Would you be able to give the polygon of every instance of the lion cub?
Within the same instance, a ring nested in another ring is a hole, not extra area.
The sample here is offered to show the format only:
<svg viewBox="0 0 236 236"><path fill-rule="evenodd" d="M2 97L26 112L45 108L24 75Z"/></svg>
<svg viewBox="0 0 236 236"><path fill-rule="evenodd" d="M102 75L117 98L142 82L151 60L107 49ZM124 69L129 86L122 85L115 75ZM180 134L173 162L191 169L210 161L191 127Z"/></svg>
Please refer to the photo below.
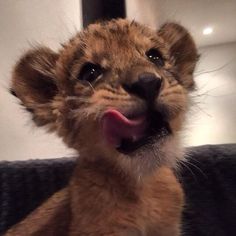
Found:
<svg viewBox="0 0 236 236"><path fill-rule="evenodd" d="M194 42L186 29L176 23L166 23L157 32L133 21L120 19L93 24L73 37L58 53L46 47L32 49L20 59L13 72L12 91L22 102L26 109L31 112L34 122L39 126L46 126L49 131L55 131L69 147L76 149L80 155L74 172L67 187L56 193L21 222L6 232L6 236L118 236L176 236L181 234L181 215L183 203L183 195L181 187L172 171L182 156L178 133L181 128L189 103L188 93L194 88L193 73L198 56Z"/></svg>

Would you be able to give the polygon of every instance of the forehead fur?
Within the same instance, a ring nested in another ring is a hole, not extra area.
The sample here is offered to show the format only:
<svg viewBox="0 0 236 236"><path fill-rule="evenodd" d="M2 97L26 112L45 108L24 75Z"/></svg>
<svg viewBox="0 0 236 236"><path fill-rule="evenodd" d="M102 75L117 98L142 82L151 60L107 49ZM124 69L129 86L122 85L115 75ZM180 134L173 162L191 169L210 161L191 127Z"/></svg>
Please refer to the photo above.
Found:
<svg viewBox="0 0 236 236"><path fill-rule="evenodd" d="M129 61L138 57L143 54L149 49L153 47L159 48L165 52L165 48L167 48L163 39L153 30L134 21L130 21L123 19L108 21L89 25L85 30L79 33L73 38L70 41L63 49L62 54L68 54L68 52L74 55L70 58L74 61L79 58L83 57L85 61L89 61L93 63L101 63L105 58L108 61L112 61L116 59L122 62L122 57L125 61ZM118 65L120 63L115 63Z"/></svg>

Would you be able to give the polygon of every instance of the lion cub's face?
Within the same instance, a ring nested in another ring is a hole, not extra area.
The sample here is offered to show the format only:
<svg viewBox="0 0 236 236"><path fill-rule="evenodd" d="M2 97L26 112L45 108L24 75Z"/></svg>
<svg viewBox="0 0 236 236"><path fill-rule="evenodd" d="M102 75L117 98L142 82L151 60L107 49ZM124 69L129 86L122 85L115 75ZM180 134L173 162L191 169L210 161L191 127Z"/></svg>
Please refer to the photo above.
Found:
<svg viewBox="0 0 236 236"><path fill-rule="evenodd" d="M164 25L159 31L152 30L135 22L130 22L126 20L114 20L109 22L100 23L91 25L73 38L57 53L47 48L41 48L30 51L20 60L15 69L13 76L12 90L20 98L27 109L32 112L34 121L39 125L47 125L50 130L56 130L68 145L78 150L82 156L90 156L94 158L105 157L116 160L125 160L130 159L141 162L146 162L152 165L161 161L171 161L175 155L176 132L181 128L183 118L188 106L188 93L194 86L192 75L197 59L197 52L192 38L183 27L172 23Z"/></svg>

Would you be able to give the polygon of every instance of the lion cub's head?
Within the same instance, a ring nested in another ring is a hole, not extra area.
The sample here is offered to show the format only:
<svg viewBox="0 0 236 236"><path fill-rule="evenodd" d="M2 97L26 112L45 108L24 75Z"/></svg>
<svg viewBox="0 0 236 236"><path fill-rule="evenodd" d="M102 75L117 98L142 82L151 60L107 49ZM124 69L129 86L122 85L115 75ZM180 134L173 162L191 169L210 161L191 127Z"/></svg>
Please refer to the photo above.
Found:
<svg viewBox="0 0 236 236"><path fill-rule="evenodd" d="M157 31L148 28L135 22L120 19L101 23L93 24L67 42L59 52L55 52L45 47L33 49L21 58L13 73L12 90L22 101L27 110L31 112L33 119L38 126L47 126L50 131L56 131L64 140L67 145L79 151L82 158L89 158L93 160L99 158L106 158L112 161L121 163L125 166L132 164L138 169L143 168L147 170L160 164L173 164L178 157L177 133L181 128L185 113L188 107L188 92L194 88L193 73L198 56L195 45L190 35L182 26L172 23L167 23Z"/></svg>

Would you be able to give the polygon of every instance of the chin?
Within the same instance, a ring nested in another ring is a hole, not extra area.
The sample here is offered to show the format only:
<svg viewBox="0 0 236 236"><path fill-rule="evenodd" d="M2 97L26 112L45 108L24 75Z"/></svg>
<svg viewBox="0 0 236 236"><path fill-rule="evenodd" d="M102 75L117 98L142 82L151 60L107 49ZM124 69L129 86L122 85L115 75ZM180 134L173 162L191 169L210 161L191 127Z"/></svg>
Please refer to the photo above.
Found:
<svg viewBox="0 0 236 236"><path fill-rule="evenodd" d="M122 169L131 172L138 177L146 176L149 175L162 166L166 166L172 168L176 168L178 161L180 161L183 156L181 145L179 141L178 133L173 130L167 118L162 114L160 112L147 110L143 111L127 113L119 111L116 109L109 109L103 113L100 124L102 136L104 142L109 149L114 151L118 164L121 165Z"/></svg>
<svg viewBox="0 0 236 236"><path fill-rule="evenodd" d="M176 170L179 161L183 160L183 148L179 142L179 138L172 135L158 140L154 140L151 142L141 147L135 151L129 154L121 154L119 161L123 168L131 172L136 176L140 178L146 176L150 175L155 172L159 168L165 166Z"/></svg>

